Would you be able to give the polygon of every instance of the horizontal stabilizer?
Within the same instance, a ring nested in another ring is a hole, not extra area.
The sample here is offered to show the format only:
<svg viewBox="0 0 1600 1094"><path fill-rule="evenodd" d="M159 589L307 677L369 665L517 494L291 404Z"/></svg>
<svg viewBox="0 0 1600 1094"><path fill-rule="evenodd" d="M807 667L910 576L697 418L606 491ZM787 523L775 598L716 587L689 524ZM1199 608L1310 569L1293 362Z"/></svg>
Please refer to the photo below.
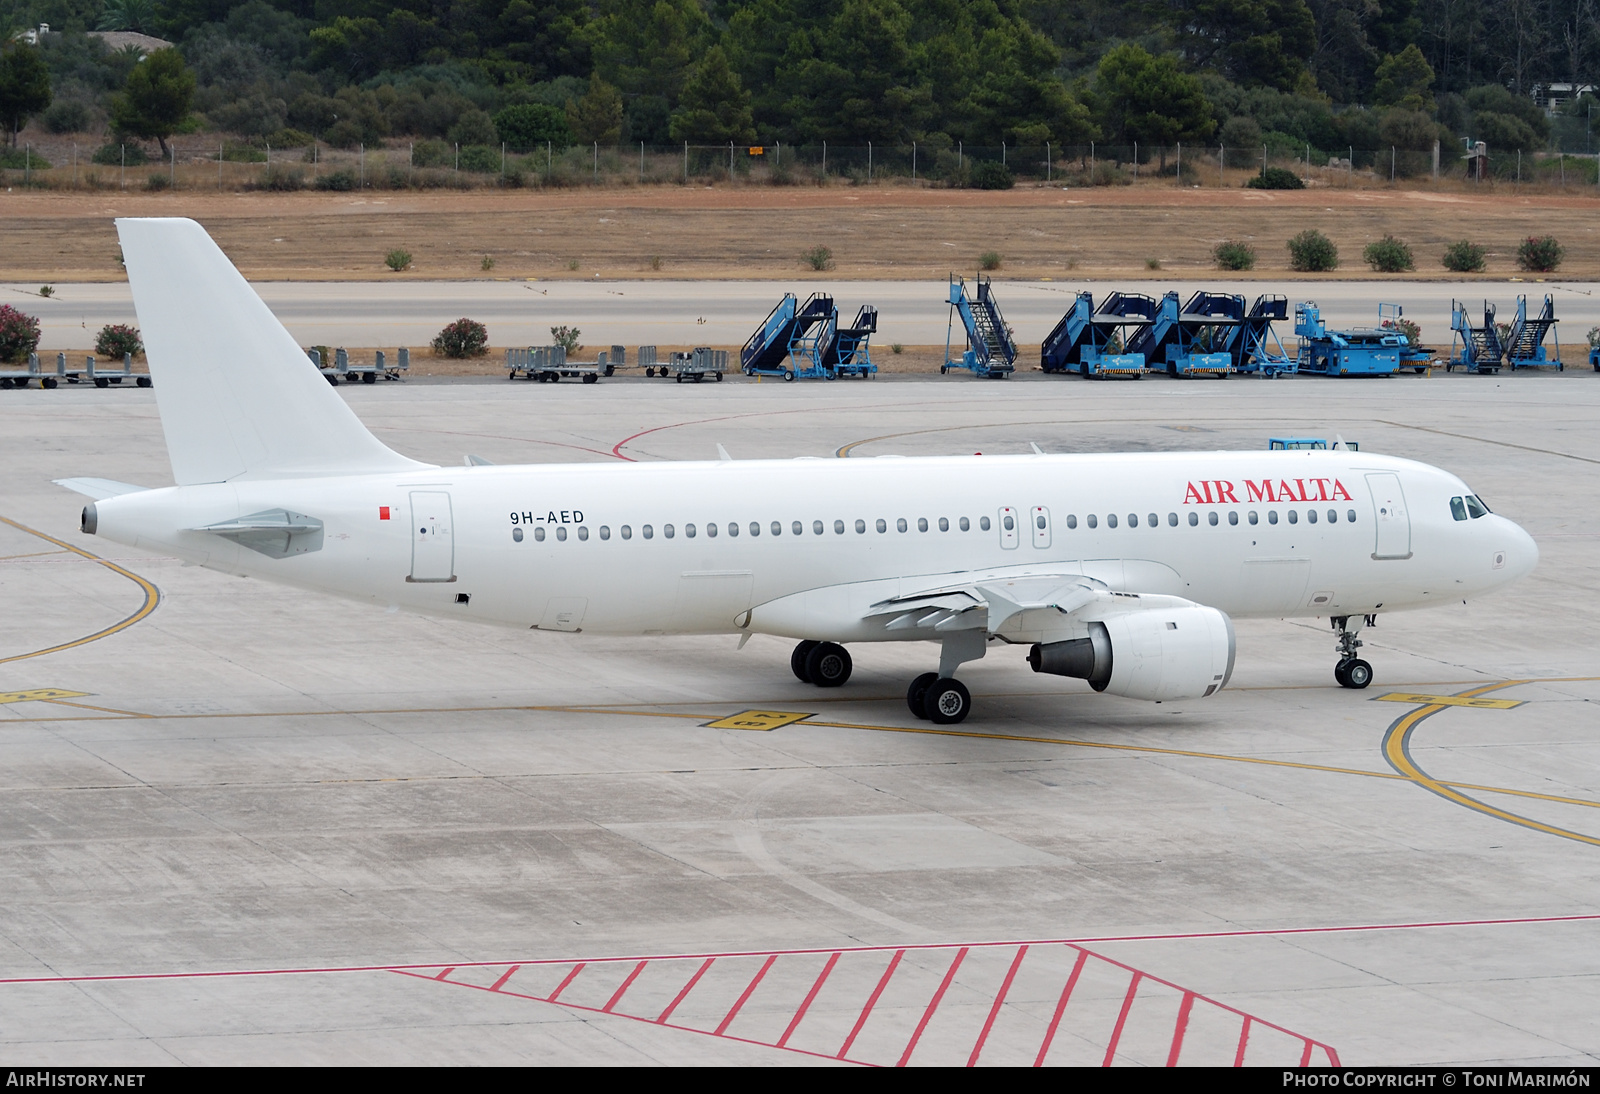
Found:
<svg viewBox="0 0 1600 1094"><path fill-rule="evenodd" d="M176 482L181 485L248 479L400 472L427 467L393 452L373 437L201 226L190 219L122 218L116 222Z"/></svg>
<svg viewBox="0 0 1600 1094"><path fill-rule="evenodd" d="M53 480L55 484L95 500L99 500L131 493L141 492L151 488L106 479L89 477L81 477L57 480Z"/></svg>

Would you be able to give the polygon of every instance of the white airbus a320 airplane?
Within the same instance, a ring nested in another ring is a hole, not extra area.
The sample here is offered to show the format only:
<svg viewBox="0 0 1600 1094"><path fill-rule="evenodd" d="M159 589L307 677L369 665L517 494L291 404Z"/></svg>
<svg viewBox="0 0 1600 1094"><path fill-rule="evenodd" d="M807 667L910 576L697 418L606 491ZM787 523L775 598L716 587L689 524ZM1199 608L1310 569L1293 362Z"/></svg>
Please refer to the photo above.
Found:
<svg viewBox="0 0 1600 1094"><path fill-rule="evenodd" d="M1493 514L1457 476L1416 462L1351 451L1201 453L440 467L402 457L372 436L199 225L183 219L120 219L117 223L177 486L152 490L99 479L62 480L94 500L82 513L83 531L220 570L449 618L595 635L766 634L798 639L790 664L798 678L826 688L845 683L852 668L844 643L936 641L939 667L912 680L907 699L913 714L947 725L967 718L972 700L954 673L998 643L1023 646L1034 671L1084 679L1097 691L1153 701L1210 696L1227 685L1236 659L1232 617L1329 617L1338 633L1337 682L1362 689L1373 677L1356 635L1377 614L1457 601L1506 585L1533 570L1538 548L1517 524Z"/></svg>

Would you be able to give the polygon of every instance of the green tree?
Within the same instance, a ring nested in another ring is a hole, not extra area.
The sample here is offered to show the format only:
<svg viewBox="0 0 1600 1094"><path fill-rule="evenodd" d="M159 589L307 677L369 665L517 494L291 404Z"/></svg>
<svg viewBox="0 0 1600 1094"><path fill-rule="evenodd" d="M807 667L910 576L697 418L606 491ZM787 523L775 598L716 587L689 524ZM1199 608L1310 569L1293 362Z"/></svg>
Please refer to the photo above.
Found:
<svg viewBox="0 0 1600 1094"><path fill-rule="evenodd" d="M1397 106L1410 111L1433 111L1434 103L1430 90L1436 74L1416 44L1412 43L1398 54L1386 55L1377 68L1374 101L1381 106Z"/></svg>
<svg viewBox="0 0 1600 1094"><path fill-rule="evenodd" d="M97 29L104 31L131 31L149 33L155 29L157 17L155 4L150 0L106 0Z"/></svg>
<svg viewBox="0 0 1600 1094"><path fill-rule="evenodd" d="M1174 58L1169 56L1155 57L1141 47L1131 43L1120 46L1106 54L1097 69L1096 92L1100 100L1101 126L1110 138L1124 142L1138 141L1164 145L1184 140L1205 139L1216 129L1210 106L1197 79L1180 71Z"/></svg>
<svg viewBox="0 0 1600 1094"><path fill-rule="evenodd" d="M622 96L617 88L607 83L596 73L591 77L588 91L582 98L568 101L566 107L567 124L574 137L581 142L615 143L620 140L624 111Z"/></svg>
<svg viewBox="0 0 1600 1094"><path fill-rule="evenodd" d="M1318 25L1305 0L1169 0L1173 13L1172 24L1188 61L1196 67L1214 68L1244 87L1273 87L1285 92L1298 88L1307 72L1306 64L1318 50Z"/></svg>
<svg viewBox="0 0 1600 1094"><path fill-rule="evenodd" d="M671 115L670 134L673 140L697 143L752 143L755 138L750 95L743 87L739 75L731 68L726 54L720 46L712 46L692 71L682 90L679 108Z"/></svg>
<svg viewBox="0 0 1600 1094"><path fill-rule="evenodd" d="M554 145L565 147L573 143L565 112L558 108L542 103L524 103L506 107L494 115L493 122L500 138L512 152L525 153L548 142Z"/></svg>
<svg viewBox="0 0 1600 1094"><path fill-rule="evenodd" d="M48 69L37 47L18 44L0 54L0 121L6 125L11 146L15 146L17 133L25 126L29 117L48 108L53 100Z"/></svg>
<svg viewBox="0 0 1600 1094"><path fill-rule="evenodd" d="M158 140L164 156L168 151L166 140L188 117L196 87L195 75L184 65L182 57L175 47L153 51L130 73L124 89L112 99L112 123L117 132L140 138Z"/></svg>

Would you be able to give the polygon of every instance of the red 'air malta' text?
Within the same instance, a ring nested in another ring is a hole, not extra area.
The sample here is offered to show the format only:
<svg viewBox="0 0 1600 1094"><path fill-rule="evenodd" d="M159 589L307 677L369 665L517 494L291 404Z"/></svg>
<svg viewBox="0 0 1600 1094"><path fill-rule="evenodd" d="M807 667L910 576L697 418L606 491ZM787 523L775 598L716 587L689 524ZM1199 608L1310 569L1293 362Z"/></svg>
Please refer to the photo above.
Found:
<svg viewBox="0 0 1600 1094"><path fill-rule="evenodd" d="M1184 504L1214 504L1250 502L1324 502L1353 500L1350 494L1338 479L1322 478L1297 479L1243 480L1243 498L1238 497L1235 483L1227 480L1204 480L1188 482Z"/></svg>

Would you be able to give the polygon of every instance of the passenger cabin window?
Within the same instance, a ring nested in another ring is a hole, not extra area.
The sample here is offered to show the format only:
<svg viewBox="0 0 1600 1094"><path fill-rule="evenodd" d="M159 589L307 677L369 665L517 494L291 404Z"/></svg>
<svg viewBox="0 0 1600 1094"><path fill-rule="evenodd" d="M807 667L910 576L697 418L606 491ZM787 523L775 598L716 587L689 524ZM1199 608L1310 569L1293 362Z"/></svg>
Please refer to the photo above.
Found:
<svg viewBox="0 0 1600 1094"><path fill-rule="evenodd" d="M1076 529L1077 525L1077 517L1073 514L1068 514L1065 519L1066 525L1069 530Z"/></svg>
<svg viewBox="0 0 1600 1094"><path fill-rule="evenodd" d="M684 531L686 538L695 538L697 533L695 524L689 523L685 525Z"/></svg>
<svg viewBox="0 0 1600 1094"><path fill-rule="evenodd" d="M991 528L991 524L990 519L986 516L980 518L979 523L980 530L985 531L989 531ZM963 521L963 530L965 530L966 526L965 518Z"/></svg>
<svg viewBox="0 0 1600 1094"><path fill-rule="evenodd" d="M940 517L938 523L938 527L941 532L949 532L949 523L948 518Z"/></svg>
<svg viewBox="0 0 1600 1094"><path fill-rule="evenodd" d="M1097 526L1097 516L1094 514L1089 514L1086 518L1087 525L1089 529L1095 529Z"/></svg>
<svg viewBox="0 0 1600 1094"><path fill-rule="evenodd" d="M970 530L970 522L968 518L964 517L959 518L959 530L965 532Z"/></svg>
<svg viewBox="0 0 1600 1094"><path fill-rule="evenodd" d="M534 537L537 542L543 542L546 537L546 529L540 525L534 528Z"/></svg>
<svg viewBox="0 0 1600 1094"><path fill-rule="evenodd" d="M556 529L556 539L561 542L564 542L567 538L567 528L558 526Z"/></svg>
<svg viewBox="0 0 1600 1094"><path fill-rule="evenodd" d="M1298 513L1294 510L1289 510L1287 513L1288 522L1292 525L1298 523Z"/></svg>
<svg viewBox="0 0 1600 1094"><path fill-rule="evenodd" d="M731 537L737 537L739 534L739 528L738 523L730 522L727 527L727 534Z"/></svg>
<svg viewBox="0 0 1600 1094"><path fill-rule="evenodd" d="M608 526L602 525L599 529L599 536L602 541L609 541L611 534L611 530Z"/></svg>
<svg viewBox="0 0 1600 1094"><path fill-rule="evenodd" d="M918 518L917 525L919 532L927 532L929 529L929 521L925 518Z"/></svg>
<svg viewBox="0 0 1600 1094"><path fill-rule="evenodd" d="M653 538L654 533L652 525L647 524L642 527L642 535L645 540L649 540Z"/></svg>
<svg viewBox="0 0 1600 1094"><path fill-rule="evenodd" d="M1177 527L1179 523L1179 518L1177 513L1173 512L1169 512L1168 521L1169 526L1173 527Z"/></svg>
<svg viewBox="0 0 1600 1094"><path fill-rule="evenodd" d="M1213 511L1208 514L1208 523L1212 526L1217 526L1219 522L1219 518L1217 512Z"/></svg>
<svg viewBox="0 0 1600 1094"><path fill-rule="evenodd" d="M1278 514L1276 511L1268 511L1268 523L1275 526L1279 521Z"/></svg>
<svg viewBox="0 0 1600 1094"><path fill-rule="evenodd" d="M1253 526L1259 523L1258 513L1255 511L1249 511L1247 515L1248 523Z"/></svg>
<svg viewBox="0 0 1600 1094"><path fill-rule="evenodd" d="M833 523L833 527L835 534L842 535L845 531L845 523L841 520L835 520Z"/></svg>
<svg viewBox="0 0 1600 1094"><path fill-rule="evenodd" d="M1159 526L1158 514L1150 513L1148 516L1148 526L1154 528Z"/></svg>
<svg viewBox="0 0 1600 1094"><path fill-rule="evenodd" d="M1118 517L1114 514L1108 514L1106 519L1108 528L1118 528Z"/></svg>
<svg viewBox="0 0 1600 1094"><path fill-rule="evenodd" d="M673 524L665 524L663 527L663 534L665 539L672 539L675 535L675 529Z"/></svg>
<svg viewBox="0 0 1600 1094"><path fill-rule="evenodd" d="M1228 520L1230 525L1235 526L1239 523L1237 511L1230 511L1228 515Z"/></svg>
<svg viewBox="0 0 1600 1094"><path fill-rule="evenodd" d="M882 518L878 518L875 523L876 530L879 534L883 534L887 532L887 524L886 520Z"/></svg>
<svg viewBox="0 0 1600 1094"><path fill-rule="evenodd" d="M1199 525L1199 516L1197 512L1191 511L1188 515L1188 522L1191 527L1195 527Z"/></svg>
<svg viewBox="0 0 1600 1094"><path fill-rule="evenodd" d="M631 540L632 536L632 530L630 525L622 525L620 531L622 540Z"/></svg>
<svg viewBox="0 0 1600 1094"><path fill-rule="evenodd" d="M860 519L855 520L855 530L857 534L865 534L866 528L865 520Z"/></svg>
<svg viewBox="0 0 1600 1094"><path fill-rule="evenodd" d="M715 522L707 523L706 530L708 537L715 538L718 534L718 526Z"/></svg>
<svg viewBox="0 0 1600 1094"><path fill-rule="evenodd" d="M748 528L749 534L753 537L758 537L761 533L760 523L752 521L749 524Z"/></svg>

